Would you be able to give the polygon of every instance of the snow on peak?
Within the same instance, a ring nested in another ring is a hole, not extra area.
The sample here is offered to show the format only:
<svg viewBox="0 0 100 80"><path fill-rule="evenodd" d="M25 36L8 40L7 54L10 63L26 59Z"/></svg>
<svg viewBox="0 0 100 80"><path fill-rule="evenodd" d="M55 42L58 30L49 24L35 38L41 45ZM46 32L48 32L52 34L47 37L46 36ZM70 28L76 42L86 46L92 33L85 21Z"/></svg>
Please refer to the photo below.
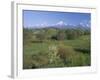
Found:
<svg viewBox="0 0 100 80"><path fill-rule="evenodd" d="M60 21L56 24L59 25L66 25L64 21Z"/></svg>

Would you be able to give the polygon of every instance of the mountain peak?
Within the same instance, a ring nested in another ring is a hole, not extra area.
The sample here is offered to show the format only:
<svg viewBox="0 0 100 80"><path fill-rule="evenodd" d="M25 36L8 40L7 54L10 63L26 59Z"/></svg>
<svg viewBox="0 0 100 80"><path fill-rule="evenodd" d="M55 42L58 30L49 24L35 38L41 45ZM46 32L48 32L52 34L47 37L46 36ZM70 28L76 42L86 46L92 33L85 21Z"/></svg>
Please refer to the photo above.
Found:
<svg viewBox="0 0 100 80"><path fill-rule="evenodd" d="M63 21L59 21L56 25L65 25L67 24Z"/></svg>

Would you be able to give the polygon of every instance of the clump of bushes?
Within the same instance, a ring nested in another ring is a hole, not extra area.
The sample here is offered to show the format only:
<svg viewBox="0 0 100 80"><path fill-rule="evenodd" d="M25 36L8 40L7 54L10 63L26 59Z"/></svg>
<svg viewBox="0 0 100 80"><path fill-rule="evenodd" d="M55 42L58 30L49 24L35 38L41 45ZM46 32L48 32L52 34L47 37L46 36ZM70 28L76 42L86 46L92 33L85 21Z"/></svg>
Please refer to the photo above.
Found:
<svg viewBox="0 0 100 80"><path fill-rule="evenodd" d="M81 36L84 35L84 31L81 29L68 29L65 31L67 39L70 40L76 39Z"/></svg>
<svg viewBox="0 0 100 80"><path fill-rule="evenodd" d="M45 57L41 55L36 57L38 58L37 59L33 59L32 63L33 61L33 66L31 67L35 67L39 68L48 64L48 58Z"/></svg>
<svg viewBox="0 0 100 80"><path fill-rule="evenodd" d="M42 51L44 52L40 52L37 54L33 54L32 57L32 61L31 65L32 63L31 68L35 68L48 67L59 67L64 66L64 64L61 58L57 55L58 51L58 47L55 45L50 45L48 48L48 52Z"/></svg>
<svg viewBox="0 0 100 80"><path fill-rule="evenodd" d="M58 50L56 45L53 45L49 46L49 48L48 53L49 63L55 63L55 64L59 61L57 60L61 60L60 59L58 55L57 56Z"/></svg>
<svg viewBox="0 0 100 80"><path fill-rule="evenodd" d="M74 57L73 55L72 62L70 65L71 66L90 66L91 63L90 62L91 60L89 55L87 54L80 53L76 53L76 55Z"/></svg>
<svg viewBox="0 0 100 80"><path fill-rule="evenodd" d="M86 53L90 54L90 49L86 48L75 48L73 49L79 52Z"/></svg>
<svg viewBox="0 0 100 80"><path fill-rule="evenodd" d="M90 60L91 62L91 59L89 55L90 54L85 54L78 52L71 47L69 46L67 46L62 43L58 44L60 45L49 45L48 47L48 51L41 51L37 53L39 54L34 54L27 56L29 55L24 55L24 64L23 66L25 66L22 68L26 69L30 69L41 68L52 67L50 68L55 67L63 67L67 66L65 67L78 66L84 66L88 65L87 66L91 65Z"/></svg>
<svg viewBox="0 0 100 80"><path fill-rule="evenodd" d="M49 62L47 55L46 55L42 53L37 53L39 54L33 54L31 57L32 61L31 66L31 68L40 68L48 64Z"/></svg>
<svg viewBox="0 0 100 80"><path fill-rule="evenodd" d="M23 69L31 69L33 65L32 61L33 61L31 56L30 55L26 55L26 53L23 57ZM36 67L35 65L34 68Z"/></svg>
<svg viewBox="0 0 100 80"><path fill-rule="evenodd" d="M63 63L67 63L70 62L72 57L73 57L75 52L74 51L72 47L63 45L62 44L58 46L58 51L57 55L65 62Z"/></svg>

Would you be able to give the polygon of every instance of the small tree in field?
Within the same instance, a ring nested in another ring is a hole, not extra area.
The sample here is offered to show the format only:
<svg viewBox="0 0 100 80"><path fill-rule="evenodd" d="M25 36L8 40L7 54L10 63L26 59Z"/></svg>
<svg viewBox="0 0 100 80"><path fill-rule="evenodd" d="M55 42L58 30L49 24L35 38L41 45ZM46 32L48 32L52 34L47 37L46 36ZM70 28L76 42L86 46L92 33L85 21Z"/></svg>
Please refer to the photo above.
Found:
<svg viewBox="0 0 100 80"><path fill-rule="evenodd" d="M64 40L65 38L65 32L63 31L59 31L57 35L57 40Z"/></svg>
<svg viewBox="0 0 100 80"><path fill-rule="evenodd" d="M43 33L40 33L36 34L36 38L40 41L43 41L45 38L45 34Z"/></svg>
<svg viewBox="0 0 100 80"><path fill-rule="evenodd" d="M24 28L23 31L23 38L25 42L28 41L32 40L32 38L33 34L32 29Z"/></svg>
<svg viewBox="0 0 100 80"><path fill-rule="evenodd" d="M66 37L68 40L75 39L83 35L84 35L84 31L81 29L68 29L64 32L66 33Z"/></svg>

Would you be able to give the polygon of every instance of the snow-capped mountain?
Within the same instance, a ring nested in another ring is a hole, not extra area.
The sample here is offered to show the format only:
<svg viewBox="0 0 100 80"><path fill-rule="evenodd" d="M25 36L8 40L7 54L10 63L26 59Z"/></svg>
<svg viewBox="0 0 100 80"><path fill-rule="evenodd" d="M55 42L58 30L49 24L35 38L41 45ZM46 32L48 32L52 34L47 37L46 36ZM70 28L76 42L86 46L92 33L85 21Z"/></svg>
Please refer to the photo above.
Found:
<svg viewBox="0 0 100 80"><path fill-rule="evenodd" d="M66 24L66 22L62 21L60 21L55 24L49 25L45 24L34 26L33 26L30 28L36 29L47 28L51 28L64 29L72 29L79 28L86 29L90 29L90 24L80 23L76 25L72 24Z"/></svg>

